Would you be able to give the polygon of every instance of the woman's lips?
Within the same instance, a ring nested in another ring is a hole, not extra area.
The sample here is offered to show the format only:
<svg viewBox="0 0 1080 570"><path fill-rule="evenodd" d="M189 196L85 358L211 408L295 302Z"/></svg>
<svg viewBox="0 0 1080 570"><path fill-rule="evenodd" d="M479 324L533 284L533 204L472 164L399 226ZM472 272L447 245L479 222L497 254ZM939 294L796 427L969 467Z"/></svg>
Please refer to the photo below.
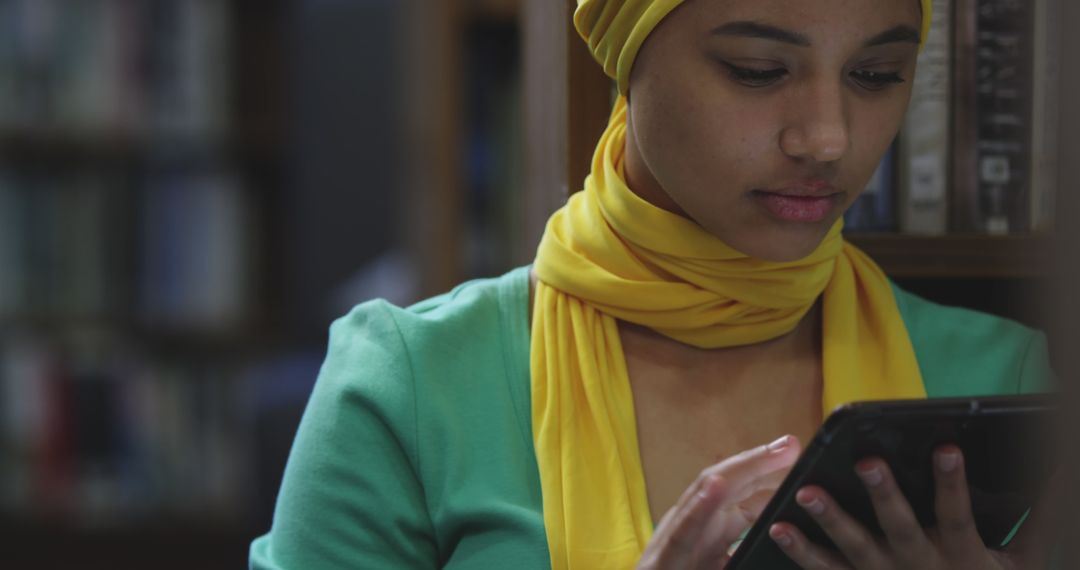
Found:
<svg viewBox="0 0 1080 570"><path fill-rule="evenodd" d="M840 192L823 195L813 195L785 194L777 192L761 191L755 191L751 194L774 217L782 221L801 222L819 222L827 218L832 210L839 205Z"/></svg>

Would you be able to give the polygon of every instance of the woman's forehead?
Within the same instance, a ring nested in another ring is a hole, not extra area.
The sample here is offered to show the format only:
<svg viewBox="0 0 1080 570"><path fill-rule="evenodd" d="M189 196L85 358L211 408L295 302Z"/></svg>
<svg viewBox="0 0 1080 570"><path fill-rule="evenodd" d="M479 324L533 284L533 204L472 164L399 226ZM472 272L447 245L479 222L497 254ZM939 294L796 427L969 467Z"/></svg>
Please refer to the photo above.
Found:
<svg viewBox="0 0 1080 570"><path fill-rule="evenodd" d="M686 24L694 24L703 29L722 25L735 21L743 21L765 23L795 31L803 31L808 36L815 30L825 31L841 29L862 30L867 34L874 34L899 24L908 24L919 30L922 17L922 0L688 0L675 11L687 13L681 18L674 18Z"/></svg>

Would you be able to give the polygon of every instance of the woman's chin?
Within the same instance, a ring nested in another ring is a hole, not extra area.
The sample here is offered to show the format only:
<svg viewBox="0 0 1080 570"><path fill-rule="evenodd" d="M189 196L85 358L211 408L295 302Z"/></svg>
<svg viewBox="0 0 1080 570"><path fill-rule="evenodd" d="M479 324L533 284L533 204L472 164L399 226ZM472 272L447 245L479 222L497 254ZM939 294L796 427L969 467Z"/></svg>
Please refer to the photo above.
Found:
<svg viewBox="0 0 1080 570"><path fill-rule="evenodd" d="M762 228L746 235L730 236L719 236L728 246L749 257L770 262L783 263L799 261L813 254L818 248L828 233L829 226L822 224L799 224L796 228L786 224L784 228Z"/></svg>
<svg viewBox="0 0 1080 570"><path fill-rule="evenodd" d="M809 256L816 250L817 244L807 248L795 249L788 247L781 249L780 248L754 253L745 253L749 256L759 260L778 263L796 262Z"/></svg>

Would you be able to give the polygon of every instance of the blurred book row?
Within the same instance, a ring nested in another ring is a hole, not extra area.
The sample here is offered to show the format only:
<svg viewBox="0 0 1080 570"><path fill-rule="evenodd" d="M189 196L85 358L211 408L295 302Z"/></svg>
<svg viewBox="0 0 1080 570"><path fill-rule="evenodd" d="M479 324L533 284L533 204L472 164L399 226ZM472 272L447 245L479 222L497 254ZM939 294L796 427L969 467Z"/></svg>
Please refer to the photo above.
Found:
<svg viewBox="0 0 1080 570"><path fill-rule="evenodd" d="M952 233L1008 234L1051 230L1057 181L1058 87L1061 68L1058 27L1061 0L934 0L934 24L920 54L909 112L892 150L888 153L863 196L846 215L846 228L851 231L881 231L933 235Z"/></svg>
<svg viewBox="0 0 1080 570"><path fill-rule="evenodd" d="M213 136L225 130L228 111L229 16L232 3L219 0L0 0L0 132L58 132L74 136L102 134L141 136Z"/></svg>
<svg viewBox="0 0 1080 570"><path fill-rule="evenodd" d="M84 321L107 325L138 324L178 329L219 330L240 326L250 309L255 236L255 210L237 175L224 168L197 170L162 168L135 174L90 168L56 173L0 169L0 321L37 322Z"/></svg>
<svg viewBox="0 0 1080 570"><path fill-rule="evenodd" d="M0 336L0 513L101 525L199 516L208 524L214 514L224 523L252 510L252 429L250 382L228 362L192 364L189 360L150 360L143 354L88 336L46 340L28 335Z"/></svg>

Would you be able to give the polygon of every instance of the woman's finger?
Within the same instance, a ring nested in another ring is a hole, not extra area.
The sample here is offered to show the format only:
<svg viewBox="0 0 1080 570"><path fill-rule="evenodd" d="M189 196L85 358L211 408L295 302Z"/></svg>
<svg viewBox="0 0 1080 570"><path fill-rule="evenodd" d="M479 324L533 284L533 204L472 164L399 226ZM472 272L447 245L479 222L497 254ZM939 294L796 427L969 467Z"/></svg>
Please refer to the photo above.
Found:
<svg viewBox="0 0 1080 570"><path fill-rule="evenodd" d="M739 526L732 525L730 520L725 524L714 524L710 526L721 528L725 527L729 529L724 537L711 538L707 534L704 541L707 546L707 550L703 555L703 567L708 568L722 568L738 546L744 530L751 527L759 518L775 492L775 487L771 490L761 491L754 494L746 500L736 504L724 511L714 513L713 517L728 517L741 519Z"/></svg>
<svg viewBox="0 0 1080 570"><path fill-rule="evenodd" d="M971 507L971 500L966 478L966 473L962 453L956 446L948 445L936 450L933 457L935 484L935 509L937 520L938 545L947 558L956 561L969 559L970 555L983 551L985 547L975 525Z"/></svg>
<svg viewBox="0 0 1080 570"><path fill-rule="evenodd" d="M885 462L878 458L869 458L856 463L856 471L869 493L877 518L895 557L914 568L933 558L936 552L925 531L919 524L906 498L900 490Z"/></svg>
<svg viewBox="0 0 1080 570"><path fill-rule="evenodd" d="M658 553L656 568L688 568L702 555L701 538L711 514L726 499L727 489L727 482L722 476L714 475L707 478L699 488L700 490L679 510L674 513L663 548Z"/></svg>
<svg viewBox="0 0 1080 570"><path fill-rule="evenodd" d="M728 499L729 504L737 503L764 489L776 480L776 475L783 477L798 458L801 448L798 439L789 435L780 438L769 444L756 447L733 456L705 470L704 475L720 474L730 483Z"/></svg>
<svg viewBox="0 0 1080 570"><path fill-rule="evenodd" d="M784 436L769 444L760 446L739 454L703 470L692 484L685 490L676 503L664 516L657 528L657 534L670 527L664 524L666 520L670 519L683 510L697 497L716 475L722 475L731 480L736 480L740 478L740 472L749 470L752 474L762 469L755 461L762 457L769 459L774 458L782 461L790 453L792 445L797 458L799 441L792 436ZM766 470L759 475L766 479L775 471L766 466Z"/></svg>
<svg viewBox="0 0 1080 570"><path fill-rule="evenodd" d="M774 479L773 474L790 466L799 454L798 439L786 436L766 446L761 446L735 456L705 470L683 495L676 506L664 518L642 559L640 567L675 568L689 567L706 557L712 558L725 551L728 545L743 529L735 527L745 519L737 516L738 510L721 512L734 507ZM718 527L705 536L711 520ZM740 519L726 524L728 518Z"/></svg>
<svg viewBox="0 0 1080 570"><path fill-rule="evenodd" d="M657 526L654 535L654 539L666 540L667 536L673 532L676 526L671 521L677 517L686 518L689 507L708 495L708 488L712 485L718 485L716 473L706 470L701 473L686 489L672 508L668 510Z"/></svg>
<svg viewBox="0 0 1080 570"><path fill-rule="evenodd" d="M785 554L805 570L848 570L853 567L836 555L815 544L811 543L799 530L789 523L774 523L769 530L769 535Z"/></svg>
<svg viewBox="0 0 1080 570"><path fill-rule="evenodd" d="M685 566L697 556L701 536L711 514L720 504L727 490L726 481L718 474L702 474L684 492L675 506L668 511L659 524L639 566L660 568Z"/></svg>
<svg viewBox="0 0 1080 570"><path fill-rule="evenodd" d="M796 494L796 501L815 521L826 533L849 562L857 568L886 568L888 561L876 538L859 523L844 511L822 488L815 486L801 488Z"/></svg>

